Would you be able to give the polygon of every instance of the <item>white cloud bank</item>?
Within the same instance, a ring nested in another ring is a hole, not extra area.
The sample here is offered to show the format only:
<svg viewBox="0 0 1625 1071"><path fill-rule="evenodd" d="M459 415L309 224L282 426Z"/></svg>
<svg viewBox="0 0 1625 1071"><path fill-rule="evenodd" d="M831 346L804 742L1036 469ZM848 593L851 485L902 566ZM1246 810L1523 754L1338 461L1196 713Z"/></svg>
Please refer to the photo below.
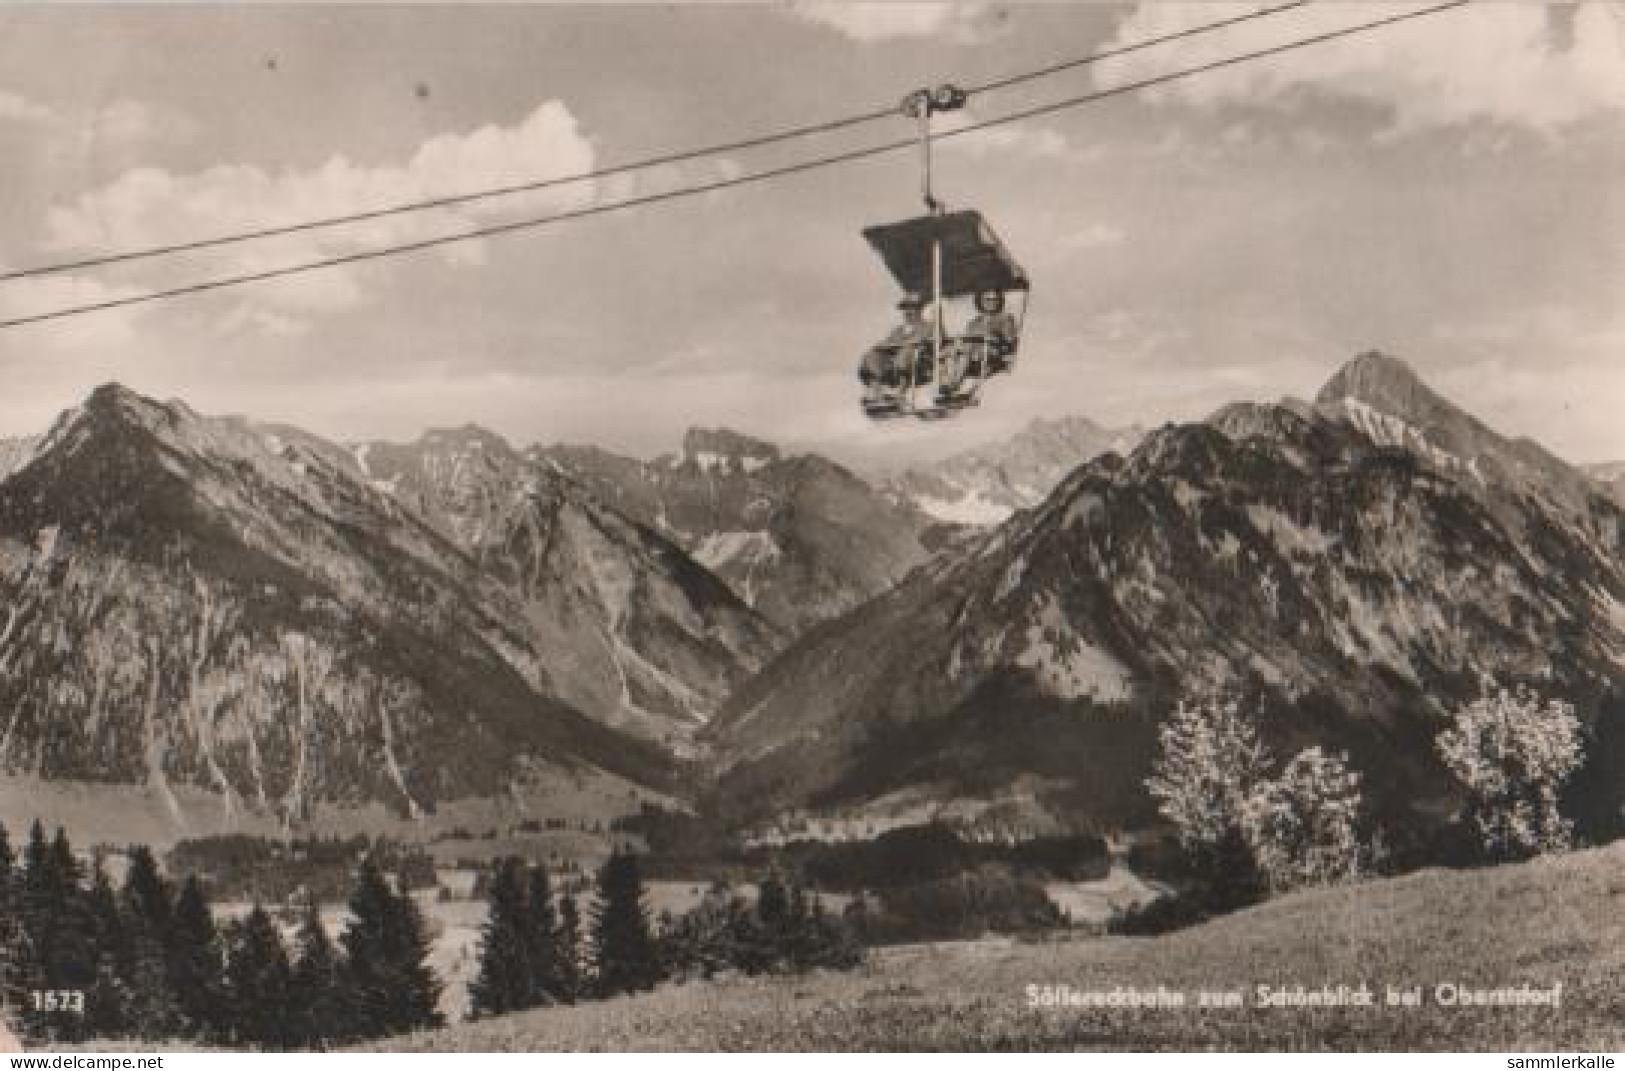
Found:
<svg viewBox="0 0 1625 1071"><path fill-rule="evenodd" d="M424 141L403 163L364 167L340 155L311 170L272 171L244 164L223 164L187 174L149 166L128 171L108 184L52 209L46 217L46 242L54 254L71 256L135 249L301 222L589 170L595 161L592 147L563 103L550 100L513 127L486 126L470 132L441 134ZM252 271L465 229L502 202L489 202L391 217L232 248L229 254L198 261L210 277L230 271ZM253 298L279 310L318 311L349 307L362 296L358 270L345 268L253 287ZM577 183L505 203L506 210L551 211L586 201L595 192L589 183ZM457 265L480 261L478 247L447 247L448 258ZM152 282L172 282L171 268L154 266Z"/></svg>
<svg viewBox="0 0 1625 1071"><path fill-rule="evenodd" d="M896 39L941 37L963 43L978 39L981 5L961 3L906 2L794 2L789 6L792 12L807 21L833 29L860 43L866 44Z"/></svg>
<svg viewBox="0 0 1625 1071"><path fill-rule="evenodd" d="M1544 130L1625 107L1625 5L1594 0L1570 8L1531 3L1478 3L1175 82L1150 91L1151 99L1197 106L1235 103L1284 104L1306 88L1390 108L1396 133L1483 119ZM1095 69L1100 85L1120 84L1412 10L1418 5L1362 3L1318 5L1111 60ZM1119 25L1107 49L1256 10L1252 4L1142 2Z"/></svg>
<svg viewBox="0 0 1625 1071"><path fill-rule="evenodd" d="M54 116L52 110L37 102L14 92L0 90L0 122L36 123L50 121Z"/></svg>

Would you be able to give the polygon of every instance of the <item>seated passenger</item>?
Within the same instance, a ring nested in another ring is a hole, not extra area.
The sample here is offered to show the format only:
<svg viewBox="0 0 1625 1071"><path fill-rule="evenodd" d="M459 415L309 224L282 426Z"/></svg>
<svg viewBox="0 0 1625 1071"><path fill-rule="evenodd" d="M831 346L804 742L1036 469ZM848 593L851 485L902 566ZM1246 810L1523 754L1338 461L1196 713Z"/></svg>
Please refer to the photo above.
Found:
<svg viewBox="0 0 1625 1071"><path fill-rule="evenodd" d="M986 376L1007 370L1010 363L1009 359L1016 349L1018 327L1015 317L1004 309L1005 299L1002 292L995 290L978 292L975 301L979 313L967 325L964 336L986 361Z"/></svg>
<svg viewBox="0 0 1625 1071"><path fill-rule="evenodd" d="M906 375L912 361L930 349L931 332L923 317L924 301L915 293L906 293L896 306L903 312L903 322L866 353L860 362L859 379L866 389L864 403L873 404L886 400L889 388L895 388Z"/></svg>

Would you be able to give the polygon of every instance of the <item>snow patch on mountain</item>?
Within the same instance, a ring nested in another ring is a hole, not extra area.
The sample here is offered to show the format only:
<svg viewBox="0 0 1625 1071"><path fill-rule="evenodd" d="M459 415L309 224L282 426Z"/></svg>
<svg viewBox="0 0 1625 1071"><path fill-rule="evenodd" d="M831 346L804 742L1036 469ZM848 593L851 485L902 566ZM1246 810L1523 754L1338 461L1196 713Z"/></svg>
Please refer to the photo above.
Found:
<svg viewBox="0 0 1625 1071"><path fill-rule="evenodd" d="M1469 461L1434 444L1423 431L1395 415L1381 411L1357 398L1347 397L1339 402L1353 424L1379 445L1401 447L1410 449L1438 468L1468 471L1479 479L1483 478L1474 467L1469 466Z"/></svg>
<svg viewBox="0 0 1625 1071"><path fill-rule="evenodd" d="M949 500L926 494L918 494L912 499L915 506L935 519L950 523L978 527L995 525L1008 518L1014 507L989 500L981 489L971 488L959 499Z"/></svg>

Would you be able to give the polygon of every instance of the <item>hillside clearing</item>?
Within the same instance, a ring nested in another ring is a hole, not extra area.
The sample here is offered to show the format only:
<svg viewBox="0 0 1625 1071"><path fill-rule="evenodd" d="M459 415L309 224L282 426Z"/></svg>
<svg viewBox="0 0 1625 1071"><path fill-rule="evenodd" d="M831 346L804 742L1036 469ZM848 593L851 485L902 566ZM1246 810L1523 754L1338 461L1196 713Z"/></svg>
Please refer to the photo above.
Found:
<svg viewBox="0 0 1625 1071"><path fill-rule="evenodd" d="M1032 945L997 939L882 949L856 973L684 984L634 998L569 1008L548 1009L392 1040L385 1047L399 1051L1048 1049L1319 1049L1618 1050L1625 1040L1625 844L1495 870L1428 871L1366 884L1294 895L1180 934L1156 938L1073 939ZM1146 1010L1026 1007L1028 985L1070 985L1075 991L1110 991L1116 986L1184 991L1194 1005L1197 990L1244 990L1251 1005L1253 986L1356 986L1370 984L1380 1006L1386 985L1423 987L1422 1008L1265 1008ZM1475 989L1563 984L1560 1008L1439 1007L1433 1004L1433 986L1448 982Z"/></svg>

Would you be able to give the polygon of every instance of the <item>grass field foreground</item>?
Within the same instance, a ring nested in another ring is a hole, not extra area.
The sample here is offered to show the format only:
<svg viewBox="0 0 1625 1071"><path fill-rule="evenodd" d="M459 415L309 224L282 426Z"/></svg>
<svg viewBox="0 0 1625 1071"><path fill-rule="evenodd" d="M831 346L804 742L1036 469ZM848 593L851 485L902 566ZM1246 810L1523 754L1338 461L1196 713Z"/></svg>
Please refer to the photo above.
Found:
<svg viewBox="0 0 1625 1071"><path fill-rule="evenodd" d="M1187 931L1158 938L1066 938L1034 944L998 939L880 949L855 973L755 979L741 978L668 986L649 994L579 1007L545 1009L391 1040L384 1047L396 1051L1246 1049L1281 1050L1617 1050L1625 1044L1625 844L1495 869L1420 872L1402 877L1295 894ZM1244 1007L1156 1009L1029 1006L1028 986L1068 986L1078 993L1163 987L1195 1001L1199 990L1243 992ZM1444 982L1475 990L1563 985L1559 1007L1438 1006L1433 989ZM1262 1007L1253 987L1314 989L1365 984L1374 990L1377 1007ZM1423 989L1420 1007L1385 1007L1388 986Z"/></svg>

